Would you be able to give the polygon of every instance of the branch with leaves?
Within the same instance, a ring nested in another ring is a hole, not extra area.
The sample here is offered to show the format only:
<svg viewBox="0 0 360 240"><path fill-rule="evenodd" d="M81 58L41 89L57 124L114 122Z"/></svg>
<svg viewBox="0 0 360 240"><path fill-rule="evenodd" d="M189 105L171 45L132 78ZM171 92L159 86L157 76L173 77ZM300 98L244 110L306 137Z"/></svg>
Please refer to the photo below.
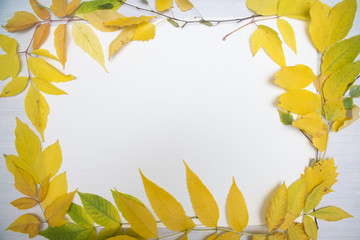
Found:
<svg viewBox="0 0 360 240"><path fill-rule="evenodd" d="M54 0L49 8L41 5L35 0L29 0L35 15L24 11L16 12L4 27L10 32L33 28L34 32L25 50L18 52L17 40L0 34L0 46L6 54L0 56L0 80L11 79L2 90L0 97L10 97L27 90L25 101L26 114L42 139L24 123L18 119L15 131L17 155L4 155L8 169L14 176L15 188L25 196L10 203L20 210L30 209L36 206L40 207L43 217L28 213L19 217L9 226L8 230L25 233L31 238L39 234L49 239L118 239L122 240L141 239L160 239L177 235L186 240L191 231L207 231L212 235L206 239L239 239L244 235L252 236L253 240L266 239L272 240L291 239L317 239L318 231L316 220L336 221L352 216L337 207L319 207L322 197L330 192L338 174L332 158L325 158L329 131L336 132L348 126L359 118L359 107L353 104L353 98L360 97L360 86L355 84L360 72L360 63L354 61L360 52L360 35L345 39L352 27L357 7L357 0L344 0L332 8L320 1L298 0L267 1L263 0L247 0L247 7L255 12L249 17L220 20L209 20L198 16L191 20L187 20L172 16L166 12L172 8L173 0L155 0L155 9L146 1L149 8L140 7L121 0L97 0L87 1L73 0L67 4L65 0ZM154 38L156 25L152 22L159 19L166 20L175 27L184 27L188 24L195 23L211 26L225 22L237 22L241 25L223 39L251 24L257 27L250 40L253 56L262 48L281 69L274 75L274 82L286 90L278 99L278 110L281 121L302 131L320 153L296 182L288 187L284 183L275 193L267 206L266 219L267 233L252 233L246 231L249 217L245 200L234 179L227 198L226 211L230 228L218 226L219 208L212 195L196 174L185 164L188 190L196 217L188 217L180 203L169 193L140 173L149 202L160 221L156 221L146 206L138 198L111 189L116 207L109 201L92 193L68 192L66 173L58 173L62 162L62 154L59 141L42 150L42 146L50 108L42 93L55 95L66 94L55 84L74 80L74 75L62 73L52 62L57 61L65 68L66 60L66 34L70 24L74 42L107 71L102 45L92 28L105 32L119 31L119 35L108 45L109 59L130 41L147 41ZM319 73L304 65L287 66L282 42L277 31L265 25L257 25L262 21L276 20L281 35L288 47L297 53L295 33L289 22L284 18L295 18L309 21L309 30L312 43L321 56ZM48 37L50 28L56 24L54 43L57 57L41 47ZM123 16L122 5L150 14L138 16ZM187 11L195 7L187 0L175 0L180 11ZM20 69L20 54L24 54L28 76L18 76ZM157 231L159 222L174 232L160 237ZM82 206L71 203L76 193L80 196ZM312 84L317 92L304 89ZM194 218L200 222L201 226L195 225ZM126 223L121 221L120 214L126 219ZM66 213L72 221L66 220Z"/></svg>

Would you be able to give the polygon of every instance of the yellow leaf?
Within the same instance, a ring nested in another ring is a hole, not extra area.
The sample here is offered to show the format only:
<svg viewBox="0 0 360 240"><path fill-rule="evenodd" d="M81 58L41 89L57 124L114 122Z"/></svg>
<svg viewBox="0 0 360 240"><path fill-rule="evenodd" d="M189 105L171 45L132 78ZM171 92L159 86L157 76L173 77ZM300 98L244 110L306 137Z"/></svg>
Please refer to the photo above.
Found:
<svg viewBox="0 0 360 240"><path fill-rule="evenodd" d="M109 240L137 240L137 238L135 238L125 235L121 235L113 237L106 239Z"/></svg>
<svg viewBox="0 0 360 240"><path fill-rule="evenodd" d="M321 184L316 187L315 187L313 191L308 195L305 203L304 212L307 213L311 211L317 207L321 200L324 194L324 186Z"/></svg>
<svg viewBox="0 0 360 240"><path fill-rule="evenodd" d="M304 178L307 186L307 193L311 193L316 186L323 183L324 188L324 192L327 193L330 189L331 186L337 181L336 178L339 175L336 171L337 167L335 166L333 158L329 159L323 160L317 162L313 167L307 167L303 176L302 174L302 178Z"/></svg>
<svg viewBox="0 0 360 240"><path fill-rule="evenodd" d="M38 190L38 201L41 203L46 197L48 191L50 176L46 177L40 184L40 186Z"/></svg>
<svg viewBox="0 0 360 240"><path fill-rule="evenodd" d="M287 240L287 236L283 233L279 232L275 232L273 233L268 236L268 240Z"/></svg>
<svg viewBox="0 0 360 240"><path fill-rule="evenodd" d="M68 183L67 185L66 173L64 172L54 177L49 183L47 193L45 198L41 203L44 209L50 204L58 197L67 193Z"/></svg>
<svg viewBox="0 0 360 240"><path fill-rule="evenodd" d="M7 97L14 96L24 91L27 86L28 82L28 77L15 77L17 78L13 78L8 84L6 84L2 91L0 95L0 97Z"/></svg>
<svg viewBox="0 0 360 240"><path fill-rule="evenodd" d="M66 15L69 15L73 13L79 6L81 2L81 0L72 0L66 7Z"/></svg>
<svg viewBox="0 0 360 240"><path fill-rule="evenodd" d="M308 215L327 221L338 221L347 218L354 217L343 210L337 207L331 206L330 207L326 207L318 209L314 212L312 212Z"/></svg>
<svg viewBox="0 0 360 240"><path fill-rule="evenodd" d="M66 15L66 0L52 0L52 5L50 7L51 11L58 17L65 17Z"/></svg>
<svg viewBox="0 0 360 240"><path fill-rule="evenodd" d="M87 20L92 26L101 31L106 32L112 32L116 31L120 29L120 27L116 26L108 26L103 23L113 21L118 18L125 17L116 11L111 9L107 9L105 10L99 10L87 13L81 15L81 17Z"/></svg>
<svg viewBox="0 0 360 240"><path fill-rule="evenodd" d="M278 18L277 23L277 25L283 37L286 44L296 53L297 53L296 46L296 40L294 31L290 24L285 20L283 19Z"/></svg>
<svg viewBox="0 0 360 240"><path fill-rule="evenodd" d="M280 0L278 8L278 16L283 16L300 19L306 20L310 19L310 15L309 12L311 7L315 1L316 0Z"/></svg>
<svg viewBox="0 0 360 240"><path fill-rule="evenodd" d="M323 91L325 99L330 101L338 99L342 97L348 89L350 85L354 82L356 77L359 75L360 71L360 61L357 61L346 66L340 70L330 75L330 77L326 79L326 80L323 86Z"/></svg>
<svg viewBox="0 0 360 240"><path fill-rule="evenodd" d="M247 0L246 3L247 7L252 10L256 12L258 14L266 16L267 15L276 15L277 13L278 6L279 2L279 0L270 0L266 1L258 0Z"/></svg>
<svg viewBox="0 0 360 240"><path fill-rule="evenodd" d="M133 40L146 41L153 39L155 36L155 27L153 24L148 22L145 22L138 25L137 26L133 39Z"/></svg>
<svg viewBox="0 0 360 240"><path fill-rule="evenodd" d="M293 90L300 89L304 88L311 84L318 77L313 73L312 69L307 66L300 64L299 64L295 66L283 67L275 74L275 83L289 91L289 90Z"/></svg>
<svg viewBox="0 0 360 240"><path fill-rule="evenodd" d="M258 28L252 35L250 40L251 46L252 55L255 56L256 54L262 46L262 34L260 30Z"/></svg>
<svg viewBox="0 0 360 240"><path fill-rule="evenodd" d="M330 37L330 24L328 16L328 13L325 6L326 5L319 1L316 1L312 7L310 11L311 20L309 26L309 30L312 40L312 41L319 52L324 52L327 48Z"/></svg>
<svg viewBox="0 0 360 240"><path fill-rule="evenodd" d="M320 137L327 133L328 131L328 129L326 125L323 121L318 119L307 118L301 119L301 118L294 121L293 121L292 125L297 128L312 136L313 137Z"/></svg>
<svg viewBox="0 0 360 240"><path fill-rule="evenodd" d="M24 210L29 209L37 205L37 201L35 199L26 197L22 197L24 198L20 198L11 202L11 206L12 205L17 208L21 210Z"/></svg>
<svg viewBox="0 0 360 240"><path fill-rule="evenodd" d="M31 81L32 81L36 88L41 91L48 94L57 95L67 94L67 93L60 89L56 87L47 81L43 80L40 78L33 77Z"/></svg>
<svg viewBox="0 0 360 240"><path fill-rule="evenodd" d="M98 38L94 32L90 27L83 23L78 22L74 22L72 28L72 34L74 41L82 50L88 54L103 67L106 72L107 72L105 65L105 61L103 52L101 44Z"/></svg>
<svg viewBox="0 0 360 240"><path fill-rule="evenodd" d="M186 233L178 240L188 240L188 234Z"/></svg>
<svg viewBox="0 0 360 240"><path fill-rule="evenodd" d="M289 240L308 240L309 238L305 232L304 229L303 224L295 222L292 226L290 226L288 230Z"/></svg>
<svg viewBox="0 0 360 240"><path fill-rule="evenodd" d="M14 173L15 183L15 187L17 190L25 195L35 199L36 198L37 190L35 182L32 176L26 172L22 170L17 168Z"/></svg>
<svg viewBox="0 0 360 240"><path fill-rule="evenodd" d="M180 10L185 12L186 11L187 11L193 8L194 7L192 3L188 0L175 0L176 3Z"/></svg>
<svg viewBox="0 0 360 240"><path fill-rule="evenodd" d="M123 216L130 224L133 230L137 233L143 237L148 238L156 238L158 237L157 233L157 229L156 222L154 218L147 208L137 199L133 197L119 192L117 190L113 191L112 190L115 202L121 212Z"/></svg>
<svg viewBox="0 0 360 240"><path fill-rule="evenodd" d="M30 239L31 238L32 238L39 234L40 221L33 215L29 214L25 214L16 219L6 230L10 230L14 232L18 232L28 234Z"/></svg>
<svg viewBox="0 0 360 240"><path fill-rule="evenodd" d="M280 227L279 228L280 230L285 231L291 226L298 217L296 216L295 216L288 211L286 214L284 221Z"/></svg>
<svg viewBox="0 0 360 240"><path fill-rule="evenodd" d="M35 0L30 0L30 3L33 10L38 17L44 20L46 20L50 18L50 14L49 13L45 7L43 7L37 6L40 4Z"/></svg>
<svg viewBox="0 0 360 240"><path fill-rule="evenodd" d="M321 71L323 76L328 76L333 73L343 68L349 64L351 64L360 52L360 34L353 37L339 42L331 46L325 53L323 57L321 67Z"/></svg>
<svg viewBox="0 0 360 240"><path fill-rule="evenodd" d="M187 229L191 229L195 227L195 225L190 218L185 215L185 211L181 205L174 197L154 183L145 177L140 171L144 187L148 198L152 207L156 214L165 226L169 229L173 231L183 231Z"/></svg>
<svg viewBox="0 0 360 240"><path fill-rule="evenodd" d="M306 184L304 179L299 179L291 185L288 189L288 206L287 211L296 217L300 215L304 206L305 202L305 198L307 193Z"/></svg>
<svg viewBox="0 0 360 240"><path fill-rule="evenodd" d="M17 54L17 44L16 40L5 35L0 35L0 46L7 54L0 55L0 80L4 80L11 76L13 78L15 78L19 72L20 66L19 58Z"/></svg>
<svg viewBox="0 0 360 240"><path fill-rule="evenodd" d="M321 152L325 151L327 146L328 138L328 134L329 133L325 134L320 137L314 137L312 140L312 142L315 148L316 148Z"/></svg>
<svg viewBox="0 0 360 240"><path fill-rule="evenodd" d="M54 35L54 44L56 51L58 57L63 66L63 68L65 68L66 58L66 24L59 24L55 30Z"/></svg>
<svg viewBox="0 0 360 240"><path fill-rule="evenodd" d="M219 216L219 209L217 204L214 198L207 188L198 177L188 166L184 161L186 169L186 176L187 186L191 201L192 205L196 215L202 224L208 227L217 227Z"/></svg>
<svg viewBox="0 0 360 240"><path fill-rule="evenodd" d="M253 235L255 236L252 236L251 240L267 240L268 239L267 236L257 235Z"/></svg>
<svg viewBox="0 0 360 240"><path fill-rule="evenodd" d="M352 27L356 12L357 7L357 3L356 0L344 0L339 3L332 8L330 12L329 18L330 22L330 30L331 34L330 38L329 45L331 45L345 38Z"/></svg>
<svg viewBox="0 0 360 240"><path fill-rule="evenodd" d="M139 25L139 24L148 22L150 22L148 21L155 17L153 16L147 16L141 15L143 16L135 17L127 17L123 16L114 20L110 21L105 21L104 24L110 26L117 26L121 28L122 28L133 25Z"/></svg>
<svg viewBox="0 0 360 240"><path fill-rule="evenodd" d="M25 110L28 117L33 125L37 130L40 134L43 140L44 140L44 133L47 123L48 117L50 110L48 105L45 99L37 89L35 89L31 84L27 94L25 98Z"/></svg>
<svg viewBox="0 0 360 240"><path fill-rule="evenodd" d="M50 227L57 227L62 225L66 223L68 221L65 221L63 217L67 212L75 195L76 191L75 191L68 193L61 196L57 198L48 206L45 209L44 215Z"/></svg>
<svg viewBox="0 0 360 240"><path fill-rule="evenodd" d="M40 25L36 28L34 35L33 44L33 48L34 50L40 48L43 43L44 43L48 36L49 35L50 25L49 23L45 23Z"/></svg>
<svg viewBox="0 0 360 240"><path fill-rule="evenodd" d="M347 111L347 115L345 119L339 121L335 121L332 126L332 131L337 132L345 128L353 123L358 119L359 119L359 115L360 109L357 105L353 105L352 109Z"/></svg>
<svg viewBox="0 0 360 240"><path fill-rule="evenodd" d="M345 108L343 104L343 100L341 99L340 99L333 101L326 104L324 109L325 111L325 115L327 120L332 121L340 121L345 119L346 117L346 112Z"/></svg>
<svg viewBox="0 0 360 240"><path fill-rule="evenodd" d="M215 239L217 240L239 240L241 236L240 234L233 232L226 232L222 234Z"/></svg>
<svg viewBox="0 0 360 240"><path fill-rule="evenodd" d="M14 175L15 169L18 167L14 164L14 160L19 159L19 157L14 155L5 155L4 153L3 157L4 156L6 163L6 164L8 171Z"/></svg>
<svg viewBox="0 0 360 240"><path fill-rule="evenodd" d="M138 240L147 240L147 239L142 237L138 234L131 228L129 228L125 233L125 235L132 237Z"/></svg>
<svg viewBox="0 0 360 240"><path fill-rule="evenodd" d="M123 29L119 35L110 43L109 48L109 59L126 43L131 41L133 38L137 27L135 26L131 26Z"/></svg>
<svg viewBox="0 0 360 240"><path fill-rule="evenodd" d="M8 32L12 32L19 31L29 28L39 22L39 20L32 14L28 12L24 11L17 11L19 12L15 12L13 17L7 21L7 23L4 27Z"/></svg>
<svg viewBox="0 0 360 240"><path fill-rule="evenodd" d="M283 50L281 44L282 43L277 33L272 29L268 27L263 25L259 25L257 30L255 30L260 32L259 36L261 37L261 44L264 49L267 53L272 59L273 61L281 66L285 66L286 65L285 60L285 58Z"/></svg>
<svg viewBox="0 0 360 240"><path fill-rule="evenodd" d="M161 12L166 10L170 9L173 2L173 0L156 0L155 3L156 9Z"/></svg>
<svg viewBox="0 0 360 240"><path fill-rule="evenodd" d="M307 90L302 89L300 90L295 90L288 92L285 93L281 95L280 96L278 100L278 107L286 111L289 111L296 114L304 115L309 113L314 112L321 107L321 103L320 96L311 92Z"/></svg>
<svg viewBox="0 0 360 240"><path fill-rule="evenodd" d="M46 57L59 61L59 59L55 56L51 54L48 50L44 49L38 49L34 50L30 53L33 55L37 55Z"/></svg>
<svg viewBox="0 0 360 240"><path fill-rule="evenodd" d="M5 35L1 34L0 35L0 46L4 51L5 52L9 54L12 54L17 52L17 41L13 38L11 38Z"/></svg>
<svg viewBox="0 0 360 240"><path fill-rule="evenodd" d="M286 215L288 203L288 191L284 183L281 186L275 193L272 197L270 201L267 209L265 218L267 227L268 228L268 232L270 232L280 227L281 225L284 221Z"/></svg>
<svg viewBox="0 0 360 240"><path fill-rule="evenodd" d="M241 192L238 188L236 184L235 180L233 177L233 182L228 195L226 204L227 216L228 222L230 227L234 230L240 232L242 232L248 224L248 218L249 220L248 212L245 200Z"/></svg>
<svg viewBox="0 0 360 240"><path fill-rule="evenodd" d="M304 216L303 219L303 223L305 232L308 236L310 238L313 240L317 240L318 233L318 229L316 224L312 217L306 216Z"/></svg>

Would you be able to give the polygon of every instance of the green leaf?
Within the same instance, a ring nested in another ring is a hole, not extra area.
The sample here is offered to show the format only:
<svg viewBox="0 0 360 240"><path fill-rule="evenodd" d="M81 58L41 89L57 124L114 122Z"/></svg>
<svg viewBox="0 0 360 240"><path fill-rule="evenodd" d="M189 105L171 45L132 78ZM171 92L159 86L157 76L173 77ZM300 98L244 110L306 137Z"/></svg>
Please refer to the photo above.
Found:
<svg viewBox="0 0 360 240"><path fill-rule="evenodd" d="M350 90L349 96L350 95L352 97L356 97L356 98L360 97L360 85L355 85L351 87Z"/></svg>
<svg viewBox="0 0 360 240"><path fill-rule="evenodd" d="M343 103L345 107L346 110L351 110L353 106L353 98L351 97L347 97L343 99Z"/></svg>
<svg viewBox="0 0 360 240"><path fill-rule="evenodd" d="M77 240L94 239L93 237L91 238L84 238L85 236L89 236L93 235L94 231L96 235L95 229L91 228L92 229L84 228L83 228L73 223L67 223L59 227L54 227L56 228L49 227L45 230L39 233L42 236L51 240ZM88 233L92 232L92 234Z"/></svg>
<svg viewBox="0 0 360 240"><path fill-rule="evenodd" d="M94 194L84 193L82 193L78 192L85 210L91 217L96 223L107 228L116 228L120 226L121 222L119 214L116 209L114 205L107 200L101 197Z"/></svg>
<svg viewBox="0 0 360 240"><path fill-rule="evenodd" d="M306 200L304 210L306 214L312 210L317 207L320 202L321 201L324 194L324 187L321 183L320 185L314 188L314 189L309 195Z"/></svg>
<svg viewBox="0 0 360 240"><path fill-rule="evenodd" d="M205 20L201 20L198 22L209 27L212 27L214 25L210 22Z"/></svg>
<svg viewBox="0 0 360 240"><path fill-rule="evenodd" d="M352 217L354 217L343 210L337 207L331 206L330 207L326 207L319 209L314 212L309 213L309 215L327 221L338 221L347 218Z"/></svg>
<svg viewBox="0 0 360 240"><path fill-rule="evenodd" d="M318 229L316 224L313 218L308 216L304 216L303 219L303 223L305 232L311 239L316 240L317 240L318 233Z"/></svg>
<svg viewBox="0 0 360 240"><path fill-rule="evenodd" d="M86 213L84 208L81 206L74 203L72 203L67 213L68 213L72 220L77 224L82 227L89 228L89 227L93 227L94 224L93 221L90 216Z"/></svg>
<svg viewBox="0 0 360 240"><path fill-rule="evenodd" d="M278 111L280 118L281 122L285 125L292 125L293 119L293 115L291 113L280 110L278 110Z"/></svg>
<svg viewBox="0 0 360 240"><path fill-rule="evenodd" d="M96 238L96 240L106 240L111 237L117 236L118 235L123 234L121 225L120 227L114 228L105 228L99 232Z"/></svg>
<svg viewBox="0 0 360 240"><path fill-rule="evenodd" d="M180 27L178 23L170 18L167 18L167 21L175 27Z"/></svg>
<svg viewBox="0 0 360 240"><path fill-rule="evenodd" d="M78 9L75 14L76 15L92 12L98 10L111 9L116 10L123 4L116 0L95 0L91 1L85 1L81 3Z"/></svg>

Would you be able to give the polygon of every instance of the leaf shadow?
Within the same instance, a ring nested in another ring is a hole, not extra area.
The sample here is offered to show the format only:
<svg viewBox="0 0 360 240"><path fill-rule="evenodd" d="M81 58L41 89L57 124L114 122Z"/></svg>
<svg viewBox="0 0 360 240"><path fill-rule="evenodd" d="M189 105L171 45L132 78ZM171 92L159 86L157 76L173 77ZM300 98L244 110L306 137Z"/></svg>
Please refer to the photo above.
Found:
<svg viewBox="0 0 360 240"><path fill-rule="evenodd" d="M260 219L264 219L264 223L266 224L265 219L266 213L267 207L268 209L269 202L272 197L280 186L281 186L281 182L280 182L273 187L271 191L268 192L268 193L264 199L263 204L262 204L260 209L259 214Z"/></svg>

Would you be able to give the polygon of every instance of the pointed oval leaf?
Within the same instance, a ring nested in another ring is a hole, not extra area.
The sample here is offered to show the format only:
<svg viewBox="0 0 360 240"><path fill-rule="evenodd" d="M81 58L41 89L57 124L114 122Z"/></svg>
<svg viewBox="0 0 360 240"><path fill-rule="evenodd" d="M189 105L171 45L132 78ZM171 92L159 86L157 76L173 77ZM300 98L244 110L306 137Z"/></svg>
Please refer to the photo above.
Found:
<svg viewBox="0 0 360 240"><path fill-rule="evenodd" d="M307 193L306 184L304 179L299 179L291 185L288 189L288 207L287 211L289 212L296 217L299 216L302 211L304 207L306 195Z"/></svg>
<svg viewBox="0 0 360 240"><path fill-rule="evenodd" d="M92 12L86 13L81 15L81 17L86 19L92 26L101 31L106 32L112 32L117 31L121 28L117 26L109 26L105 25L106 22L113 21L120 18L125 17L116 11L111 9L107 9L105 10L99 10Z"/></svg>
<svg viewBox="0 0 360 240"><path fill-rule="evenodd" d="M285 66L286 65L285 60L285 56L281 45L282 43L276 31L275 31L269 27L262 25L258 25L259 29L262 36L261 35L262 41L262 45L264 49L274 62L281 66Z"/></svg>
<svg viewBox="0 0 360 240"><path fill-rule="evenodd" d="M300 19L306 20L310 19L310 15L309 12L311 7L315 1L316 0L280 0L278 8L278 16L283 16Z"/></svg>
<svg viewBox="0 0 360 240"><path fill-rule="evenodd" d="M251 46L252 55L255 56L256 54L262 46L262 34L260 29L257 29L252 35L250 40Z"/></svg>
<svg viewBox="0 0 360 240"><path fill-rule="evenodd" d="M292 114L288 112L284 112L284 111L278 109L279 116L281 121L284 125L292 125L293 120L293 116Z"/></svg>
<svg viewBox="0 0 360 240"><path fill-rule="evenodd" d="M15 187L17 190L25 195L35 199L36 198L37 190L35 182L32 176L26 172L18 168L16 168L14 173L15 183Z"/></svg>
<svg viewBox="0 0 360 240"><path fill-rule="evenodd" d="M308 216L304 216L303 219L303 223L305 232L308 236L310 238L313 240L317 240L318 232L318 228L313 218Z"/></svg>
<svg viewBox="0 0 360 240"><path fill-rule="evenodd" d="M7 31L11 32L20 31L28 28L34 25L40 21L32 14L28 12L24 11L17 11L19 12L15 12L13 17L7 21L7 23L4 27Z"/></svg>
<svg viewBox="0 0 360 240"><path fill-rule="evenodd" d="M28 77L17 77L13 79L7 84L6 84L2 91L0 95L0 97L5 97L14 96L24 91L27 86L28 82Z"/></svg>
<svg viewBox="0 0 360 240"><path fill-rule="evenodd" d="M94 226L94 223L90 216L86 213L84 208L79 205L72 203L69 208L68 213L71 219L77 224L82 227L86 228L90 228Z"/></svg>
<svg viewBox="0 0 360 240"><path fill-rule="evenodd" d="M289 91L290 90L302 89L308 86L314 81L316 80L317 76L313 73L312 69L305 65L299 64L300 65L290 66L284 67L276 73L274 77L275 79L275 83Z"/></svg>
<svg viewBox="0 0 360 240"><path fill-rule="evenodd" d="M135 26L131 26L123 29L119 35L110 43L109 48L109 59L125 44L128 42L130 42L133 38L137 27Z"/></svg>
<svg viewBox="0 0 360 240"><path fill-rule="evenodd" d="M44 93L54 95L60 95L67 94L67 93L60 89L56 87L52 84L51 83L40 78L34 77L31 81L35 86L36 88Z"/></svg>
<svg viewBox="0 0 360 240"><path fill-rule="evenodd" d="M305 232L304 229L303 224L295 222L292 226L290 226L288 230L289 240L309 240L309 238Z"/></svg>
<svg viewBox="0 0 360 240"><path fill-rule="evenodd" d="M49 23L45 23L40 25L36 28L34 35L33 44L33 49L39 49L41 46L46 40L49 35L50 25Z"/></svg>
<svg viewBox="0 0 360 240"><path fill-rule="evenodd" d="M347 218L354 217L343 210L337 207L331 206L330 207L326 207L318 209L314 212L309 213L309 215L327 221L338 221Z"/></svg>
<svg viewBox="0 0 360 240"><path fill-rule="evenodd" d="M95 232L95 229L93 229L83 228L73 223L67 223L63 225L58 227L52 228L54 227L49 227L45 230L41 232L40 231L40 235L49 239L54 240L74 240L72 239L81 240L94 240L94 238L81 238L81 234L94 230Z"/></svg>
<svg viewBox="0 0 360 240"><path fill-rule="evenodd" d="M284 93L285 94L280 95L279 99L278 100L278 107L286 111L289 111L296 114L304 115L309 113L314 112L321 107L321 101L319 95L313 93L307 90L302 89L300 90L296 90Z"/></svg>
<svg viewBox="0 0 360 240"><path fill-rule="evenodd" d="M309 30L311 37L313 43L319 52L324 52L327 48L330 37L330 24L328 16L328 12L326 6L326 5L319 1L316 1L312 7L311 8L310 12L311 20L309 26Z"/></svg>
<svg viewBox="0 0 360 240"><path fill-rule="evenodd" d="M45 209L44 215L46 220L50 227L57 227L62 225L66 223L68 221L65 221L63 217L67 212L75 195L76 191L75 191L68 193L61 196L57 198L48 206Z"/></svg>
<svg viewBox="0 0 360 240"><path fill-rule="evenodd" d="M67 193L68 184L67 183L66 173L64 172L54 177L49 183L47 193L45 198L41 203L41 204L44 209L59 197Z"/></svg>
<svg viewBox="0 0 360 240"><path fill-rule="evenodd" d="M39 3L35 0L30 0L30 3L33 10L38 17L44 20L46 20L50 18L50 15L48 11L45 7L39 6Z"/></svg>
<svg viewBox="0 0 360 240"><path fill-rule="evenodd" d="M66 16L66 0L52 0L52 5L50 7L51 10L56 16L61 18Z"/></svg>
<svg viewBox="0 0 360 240"><path fill-rule="evenodd" d="M40 203L46 198L48 190L49 184L50 176L46 177L40 184L40 186L38 190L38 200Z"/></svg>
<svg viewBox="0 0 360 240"><path fill-rule="evenodd" d="M192 3L188 0L175 0L176 3L180 10L184 12L189 10L193 8L194 7Z"/></svg>
<svg viewBox="0 0 360 240"><path fill-rule="evenodd" d="M69 15L73 13L79 6L81 2L81 0L72 0L71 3L70 1L68 5L67 3L66 10L66 15Z"/></svg>
<svg viewBox="0 0 360 240"><path fill-rule="evenodd" d="M18 53L12 53L8 54L0 55L0 80L4 80L11 76L13 78L15 78L17 75L19 71L20 67L20 63L19 56L16 54Z"/></svg>
<svg viewBox="0 0 360 240"><path fill-rule="evenodd" d="M152 25L154 24L147 22L145 22L138 25L137 26L135 33L133 37L133 40L143 41L147 41L153 39L155 36L155 25Z"/></svg>
<svg viewBox="0 0 360 240"><path fill-rule="evenodd" d="M39 233L40 221L33 215L29 214L25 214L16 219L6 230L10 230L14 232L18 232L28 234L30 239L34 237Z"/></svg>
<svg viewBox="0 0 360 240"><path fill-rule="evenodd" d="M304 212L307 213L316 208L322 199L322 198L324 194L324 186L321 184L314 188L314 189L308 196L305 203Z"/></svg>
<svg viewBox="0 0 360 240"><path fill-rule="evenodd" d="M171 8L173 1L174 0L156 0L155 3L156 9L161 12L167 10Z"/></svg>
<svg viewBox="0 0 360 240"><path fill-rule="evenodd" d="M275 193L272 197L270 201L267 209L265 218L267 227L269 232L270 232L280 227L281 225L284 221L286 215L288 203L288 191L284 183L280 186L280 187Z"/></svg>
<svg viewBox="0 0 360 240"><path fill-rule="evenodd" d="M138 25L142 23L149 22L155 16L148 16L140 15L142 16L134 17L127 17L123 16L114 20L110 21L105 21L104 24L110 26L117 26L121 28L128 27L126 26Z"/></svg>
<svg viewBox="0 0 360 240"><path fill-rule="evenodd" d="M33 54L46 57L59 61L59 59L55 56L51 54L48 50L44 49L36 49L31 52L32 56Z"/></svg>
<svg viewBox="0 0 360 240"><path fill-rule="evenodd" d="M294 31L292 27L286 20L278 18L277 23L277 25L281 33L286 44L293 50L295 54L297 53L296 46L296 40Z"/></svg>
<svg viewBox="0 0 360 240"><path fill-rule="evenodd" d="M24 210L29 209L37 205L37 201L35 199L26 197L24 197L15 200L11 202L11 206L12 205L17 208L21 210Z"/></svg>
<svg viewBox="0 0 360 240"><path fill-rule="evenodd" d="M0 35L0 47L8 54L12 54L16 53L17 49L17 41L13 38L11 38L5 35L1 34Z"/></svg>
<svg viewBox="0 0 360 240"><path fill-rule="evenodd" d="M58 58L59 58L59 60L63 66L63 68L65 68L66 58L66 24L59 24L55 30L54 35L54 44Z"/></svg>

